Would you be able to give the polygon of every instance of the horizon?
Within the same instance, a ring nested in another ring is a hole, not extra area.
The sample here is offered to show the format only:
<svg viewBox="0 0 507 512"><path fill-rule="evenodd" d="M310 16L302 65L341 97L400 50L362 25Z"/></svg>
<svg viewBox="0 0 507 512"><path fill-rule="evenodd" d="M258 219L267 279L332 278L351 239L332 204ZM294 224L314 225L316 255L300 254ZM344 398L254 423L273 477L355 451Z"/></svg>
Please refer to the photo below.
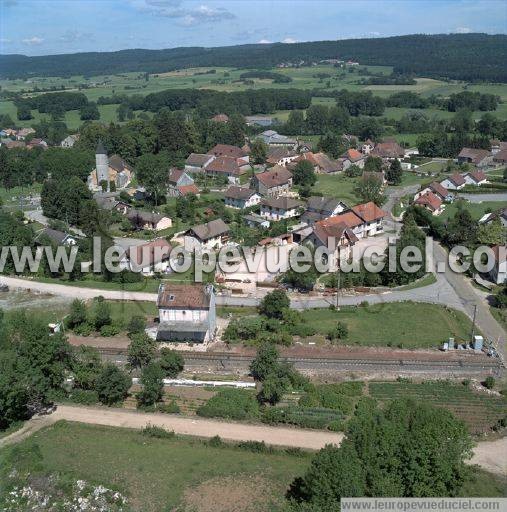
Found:
<svg viewBox="0 0 507 512"><path fill-rule="evenodd" d="M47 0L42 10L37 0L0 0L1 23L0 55L40 56L95 52L102 53L133 49L159 50L186 47L203 47L207 48L256 44L309 42L392 37L417 34L429 35L483 33L491 35L503 35L507 33L507 4L498 0L483 0L476 2L465 0L415 0L408 2L393 0L378 2L367 0L335 2L299 0L294 8L288 9L295 2L269 0L244 3L224 0L195 1L191 0L106 0L99 3L95 0ZM319 27L318 33L309 33L308 26ZM283 26L273 20L284 20ZM111 31L111 26L123 28Z"/></svg>

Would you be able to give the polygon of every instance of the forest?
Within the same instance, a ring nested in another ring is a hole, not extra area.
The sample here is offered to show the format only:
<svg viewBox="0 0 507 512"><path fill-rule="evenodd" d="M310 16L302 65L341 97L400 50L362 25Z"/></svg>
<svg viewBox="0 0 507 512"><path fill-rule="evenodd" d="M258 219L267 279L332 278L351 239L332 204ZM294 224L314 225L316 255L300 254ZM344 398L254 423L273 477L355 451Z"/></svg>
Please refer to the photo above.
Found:
<svg viewBox="0 0 507 512"><path fill-rule="evenodd" d="M96 52L29 57L21 55L0 55L1 78L24 78L32 76L57 76L114 74L128 72L160 73L182 68L208 66L227 66L241 68L271 68L279 64L304 61L308 63L324 59L351 59L367 65L393 66L396 74L423 76L432 78L474 81L507 82L507 35L470 34L412 35L382 38L311 42L290 44L277 43L269 44L257 44L210 48L197 47L156 50L137 49L114 52Z"/></svg>

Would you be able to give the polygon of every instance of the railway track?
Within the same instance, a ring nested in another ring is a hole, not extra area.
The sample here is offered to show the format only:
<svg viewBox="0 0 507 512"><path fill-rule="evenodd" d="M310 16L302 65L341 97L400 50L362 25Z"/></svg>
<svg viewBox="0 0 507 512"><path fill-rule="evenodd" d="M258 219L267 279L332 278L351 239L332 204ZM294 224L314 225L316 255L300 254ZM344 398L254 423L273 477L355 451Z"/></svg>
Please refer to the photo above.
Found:
<svg viewBox="0 0 507 512"><path fill-rule="evenodd" d="M499 372L504 368L499 360L493 359L478 361L448 360L437 360L429 361L414 359L372 359L305 357L281 357L283 361L294 364L295 368L306 369L334 370L340 367L349 368L360 367L375 369L389 368L393 369L418 371L426 369L435 371L442 370L470 371ZM182 352L187 367L213 366L224 369L247 368L254 357L245 355L222 353L206 353ZM126 358L127 351L123 349L100 348L99 350L103 356L109 359L115 357Z"/></svg>

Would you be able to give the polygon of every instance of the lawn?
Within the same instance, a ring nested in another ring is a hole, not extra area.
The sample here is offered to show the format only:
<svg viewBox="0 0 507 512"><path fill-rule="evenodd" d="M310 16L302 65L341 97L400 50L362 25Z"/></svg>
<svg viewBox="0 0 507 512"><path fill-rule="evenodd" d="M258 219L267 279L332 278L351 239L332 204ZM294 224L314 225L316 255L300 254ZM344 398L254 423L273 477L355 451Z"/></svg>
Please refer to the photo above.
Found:
<svg viewBox="0 0 507 512"><path fill-rule="evenodd" d="M471 331L471 321L461 312L438 305L421 303L405 302L372 305L365 307L346 306L337 311L326 309L307 310L302 313L305 320L310 325L321 335L325 335L340 321L347 325L349 333L347 339L340 343L344 345L387 346L410 348L433 348L439 346L450 337L460 340L468 339Z"/></svg>
<svg viewBox="0 0 507 512"><path fill-rule="evenodd" d="M323 195L335 197L349 205L357 204L360 200L355 193L354 189L357 184L357 178L349 178L342 175L329 175L319 174L317 177L317 181L312 190L323 194Z"/></svg>
<svg viewBox="0 0 507 512"><path fill-rule="evenodd" d="M73 482L78 479L112 488L127 496L129 506L136 512L154 512L174 510L236 512L259 512L273 510L272 505L283 503L286 490L293 479L304 472L309 464L309 455L294 456L282 451L268 454L251 452L233 447L211 447L198 440L177 437L169 439L149 438L133 430L61 422L38 433L17 445L0 451L0 459L6 458L8 465L0 464L6 470L2 472L0 488L8 482L8 475L15 468L24 477L30 472L30 480L35 483L40 476L59 473ZM34 451L40 453L40 457L33 457Z"/></svg>
<svg viewBox="0 0 507 512"><path fill-rule="evenodd" d="M497 210L505 206L505 202L499 201L486 201L479 203L473 203L465 201L455 201L454 203L446 204L444 211L439 218L443 219L447 219L454 216L458 209L462 207L466 208L471 214L474 219L478 220L486 213Z"/></svg>

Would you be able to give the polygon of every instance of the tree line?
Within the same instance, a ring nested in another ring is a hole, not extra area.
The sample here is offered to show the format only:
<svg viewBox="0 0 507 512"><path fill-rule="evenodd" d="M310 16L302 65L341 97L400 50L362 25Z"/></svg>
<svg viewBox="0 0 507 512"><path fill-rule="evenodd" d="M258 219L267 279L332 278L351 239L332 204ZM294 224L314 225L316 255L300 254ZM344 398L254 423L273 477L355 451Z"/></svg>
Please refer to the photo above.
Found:
<svg viewBox="0 0 507 512"><path fill-rule="evenodd" d="M0 64L3 78L22 78L32 76L48 76L103 75L134 72L158 73L192 67L202 67L271 68L281 63L315 62L324 59L336 58L357 60L364 65L394 66L394 73L400 74L472 81L484 81L507 82L507 71L503 63L507 60L507 35L470 34L410 35L383 38L324 41L289 44L280 43L207 48L198 47L157 50L134 49L116 52L84 53L29 57L21 55L0 55Z"/></svg>

